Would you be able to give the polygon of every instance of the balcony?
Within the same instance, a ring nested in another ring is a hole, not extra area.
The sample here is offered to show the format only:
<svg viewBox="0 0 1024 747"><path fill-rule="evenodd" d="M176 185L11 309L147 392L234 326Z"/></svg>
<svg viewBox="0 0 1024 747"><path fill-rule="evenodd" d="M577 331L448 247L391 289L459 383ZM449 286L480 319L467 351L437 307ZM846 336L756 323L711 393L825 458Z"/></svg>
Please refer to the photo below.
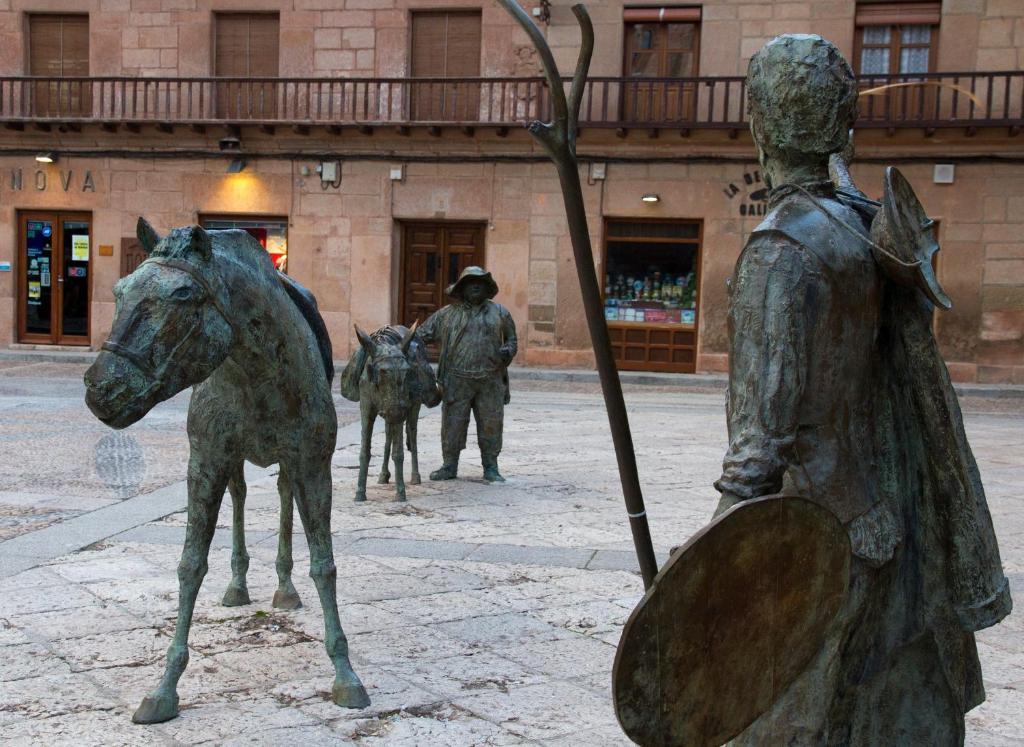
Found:
<svg viewBox="0 0 1024 747"><path fill-rule="evenodd" d="M74 131L93 124L114 132L119 126L137 133L144 125L168 132L178 125L201 130L207 126L257 126L268 132L284 126L304 134L315 126L336 132L353 127L368 131L378 127L394 127L405 133L418 126L436 134L444 127L458 127L470 133L476 127L495 128L502 134L535 119L548 119L551 99L541 78L139 78L117 77L56 78L0 76L0 121L9 129L20 130L29 125L46 131L53 126ZM928 133L940 128L1006 127L1015 135L1024 123L1024 71L862 76L859 128L922 128ZM663 78L590 77L581 100L580 128L610 128L618 131L722 129L734 134L748 126L743 77Z"/></svg>

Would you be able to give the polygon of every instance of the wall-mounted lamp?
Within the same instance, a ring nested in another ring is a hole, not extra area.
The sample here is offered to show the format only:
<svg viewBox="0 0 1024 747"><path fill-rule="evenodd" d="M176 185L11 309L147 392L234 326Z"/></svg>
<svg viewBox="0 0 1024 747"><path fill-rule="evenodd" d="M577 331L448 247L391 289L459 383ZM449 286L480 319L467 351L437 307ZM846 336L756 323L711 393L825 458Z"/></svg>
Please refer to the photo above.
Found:
<svg viewBox="0 0 1024 747"><path fill-rule="evenodd" d="M58 156L55 152L45 152L36 155L35 160L40 163L53 163L57 160Z"/></svg>
<svg viewBox="0 0 1024 747"><path fill-rule="evenodd" d="M660 198L658 194L651 193L647 193L642 196L642 201L646 203L656 203L660 201Z"/></svg>
<svg viewBox="0 0 1024 747"><path fill-rule="evenodd" d="M540 0L539 6L532 9L532 13L533 17L546 24L550 23L551 15L551 5L550 0Z"/></svg>
<svg viewBox="0 0 1024 747"><path fill-rule="evenodd" d="M236 174L242 172L245 168L247 163L244 158L239 157L231 160L227 168L226 173L231 174Z"/></svg>
<svg viewBox="0 0 1024 747"><path fill-rule="evenodd" d="M236 151L240 150L240 138L233 136L228 136L219 140L219 147L221 151Z"/></svg>

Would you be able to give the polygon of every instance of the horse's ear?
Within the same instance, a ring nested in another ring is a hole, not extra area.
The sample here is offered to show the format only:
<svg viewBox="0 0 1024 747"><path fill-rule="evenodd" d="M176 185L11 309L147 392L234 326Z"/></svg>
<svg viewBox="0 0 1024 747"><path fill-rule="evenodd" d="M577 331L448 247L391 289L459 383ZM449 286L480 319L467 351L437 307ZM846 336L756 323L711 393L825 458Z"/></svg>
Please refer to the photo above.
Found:
<svg viewBox="0 0 1024 747"><path fill-rule="evenodd" d="M361 345L371 358L372 359L376 353L376 344L371 337L358 327L359 326L354 324L357 337Z"/></svg>
<svg viewBox="0 0 1024 747"><path fill-rule="evenodd" d="M146 219L140 216L137 223L136 235L139 242L146 254L150 254L159 242L160 238L156 231Z"/></svg>
<svg viewBox="0 0 1024 747"><path fill-rule="evenodd" d="M190 231L189 246L189 253L203 260L209 260L212 256L212 245L210 235L200 226L196 225L191 227Z"/></svg>
<svg viewBox="0 0 1024 747"><path fill-rule="evenodd" d="M403 354L407 353L410 345L414 338L418 325L418 318L408 330L402 340L400 346L400 348Z"/></svg>

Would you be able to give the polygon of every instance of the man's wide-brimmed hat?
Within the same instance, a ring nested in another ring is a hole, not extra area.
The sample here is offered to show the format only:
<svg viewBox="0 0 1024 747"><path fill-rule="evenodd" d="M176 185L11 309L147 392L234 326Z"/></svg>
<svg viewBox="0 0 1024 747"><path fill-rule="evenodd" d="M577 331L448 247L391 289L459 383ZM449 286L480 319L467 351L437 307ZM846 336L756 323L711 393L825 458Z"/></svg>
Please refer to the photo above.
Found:
<svg viewBox="0 0 1024 747"><path fill-rule="evenodd" d="M471 266L464 269L459 278L456 282L448 287L446 291L448 296L461 298L465 284L472 280L478 279L483 281L488 286L488 298L493 298L498 292L498 286L492 277L491 273L478 266Z"/></svg>

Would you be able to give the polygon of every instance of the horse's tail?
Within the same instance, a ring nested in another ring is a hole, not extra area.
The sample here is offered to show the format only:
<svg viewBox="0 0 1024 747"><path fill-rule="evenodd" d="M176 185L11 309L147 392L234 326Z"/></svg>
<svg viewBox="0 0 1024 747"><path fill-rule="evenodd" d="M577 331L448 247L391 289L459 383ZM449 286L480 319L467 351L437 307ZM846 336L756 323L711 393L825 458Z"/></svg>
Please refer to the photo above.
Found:
<svg viewBox="0 0 1024 747"><path fill-rule="evenodd" d="M278 270L278 279L289 297L296 306L308 324L315 338L322 360L329 385L333 380L334 374L333 351L329 335L325 323L320 315L315 297L311 292L292 278Z"/></svg>

